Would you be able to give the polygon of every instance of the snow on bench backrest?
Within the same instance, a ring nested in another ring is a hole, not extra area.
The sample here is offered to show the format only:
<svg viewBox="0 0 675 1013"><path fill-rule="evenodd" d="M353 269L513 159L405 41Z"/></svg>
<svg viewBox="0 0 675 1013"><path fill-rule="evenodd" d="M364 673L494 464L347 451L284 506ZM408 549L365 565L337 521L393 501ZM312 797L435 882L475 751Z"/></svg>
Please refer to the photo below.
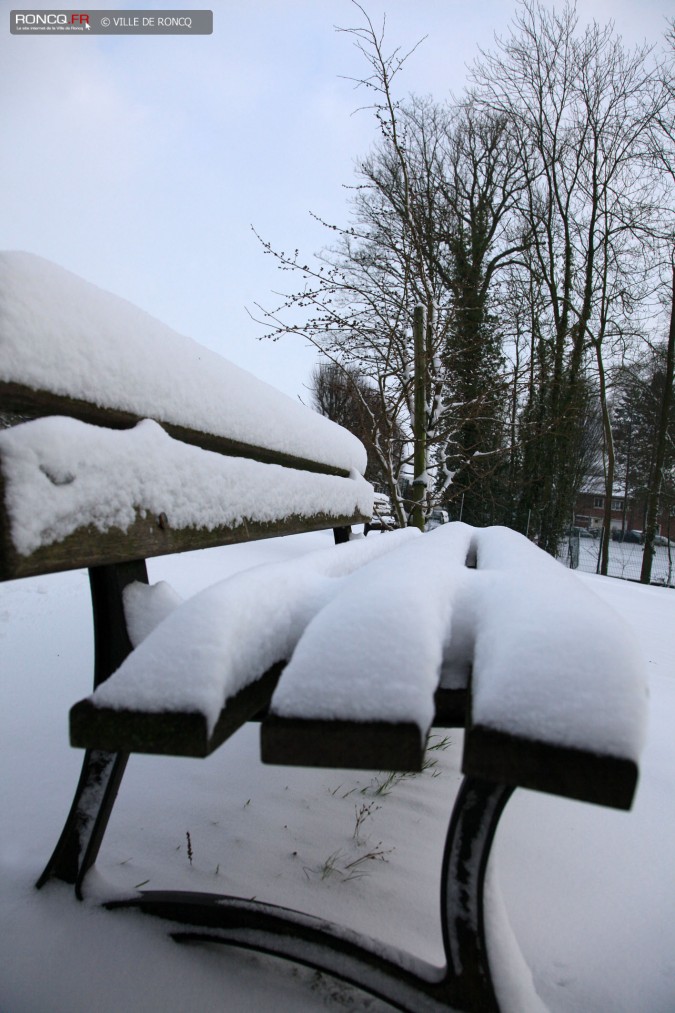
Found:
<svg viewBox="0 0 675 1013"><path fill-rule="evenodd" d="M185 336L179 334L130 303L29 252L0 253L0 383L44 391L176 425L346 471L365 471L365 450L355 436Z"/></svg>
<svg viewBox="0 0 675 1013"><path fill-rule="evenodd" d="M65 417L39 418L0 432L0 456L4 486L4 503L13 547L5 546L5 556L13 558L14 575L57 569L83 564L84 556L100 552L101 559L145 557L181 548L166 541L168 537L190 539L198 531L196 547L210 543L204 532L214 532L215 544L244 526L243 538L257 526L296 523L301 530L305 519L314 527L329 527L359 515L370 517L373 488L355 471L350 479L218 454L174 440L154 421L144 420L129 430L112 430ZM77 534L78 544L61 543ZM161 516L163 532L156 525Z"/></svg>

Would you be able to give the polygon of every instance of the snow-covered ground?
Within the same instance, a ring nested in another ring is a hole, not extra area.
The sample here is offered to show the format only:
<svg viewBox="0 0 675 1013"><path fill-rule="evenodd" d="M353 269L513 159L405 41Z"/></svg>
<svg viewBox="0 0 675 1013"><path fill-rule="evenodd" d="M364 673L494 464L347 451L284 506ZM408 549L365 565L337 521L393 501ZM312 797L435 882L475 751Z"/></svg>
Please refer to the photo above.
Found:
<svg viewBox="0 0 675 1013"><path fill-rule="evenodd" d="M208 760L132 757L86 902L78 903L68 888L54 883L39 892L32 887L55 843L72 794L82 756L67 745L67 708L90 691L92 644L86 572L75 572L9 583L0 587L0 812L0 1010L12 1013L220 1010L382 1010L384 1005L310 972L276 961L215 946L178 946L168 938L165 925L138 914L100 911L94 897L143 884L254 896L328 917L439 963L442 959L438 904L441 853L452 802L460 777L461 732L434 735L423 774L404 778L383 774L262 767L258 758L258 726L246 726ZM648 737L634 809L626 814L520 790L504 813L493 856L510 919L544 1004L553 1011L667 1013L675 1008L675 882L672 875L672 843L675 838L675 633L672 590L583 575L579 578L633 625L648 663L651 692ZM149 561L150 580L167 580L184 598L246 566L285 560L330 544L331 535L322 532Z"/></svg>
<svg viewBox="0 0 675 1013"><path fill-rule="evenodd" d="M610 576L639 582L642 564L644 545L637 543L611 541L609 551L609 567L608 572ZM675 546L665 546L657 545L654 552L651 583L664 586L675 584ZM579 549L578 570L595 574L598 569L598 558L601 547L599 539L587 538L579 538ZM568 546L565 542L561 549L560 558L567 562L568 558Z"/></svg>

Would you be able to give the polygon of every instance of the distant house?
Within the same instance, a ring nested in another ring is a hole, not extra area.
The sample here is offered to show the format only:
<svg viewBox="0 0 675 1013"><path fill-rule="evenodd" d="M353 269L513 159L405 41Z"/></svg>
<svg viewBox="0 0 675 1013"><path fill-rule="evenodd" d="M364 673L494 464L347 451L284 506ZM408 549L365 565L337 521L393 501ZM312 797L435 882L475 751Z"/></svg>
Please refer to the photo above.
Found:
<svg viewBox="0 0 675 1013"><path fill-rule="evenodd" d="M575 505L575 525L598 534L603 527L606 494L603 476L589 475L584 481L578 494ZM646 505L642 497L627 496L624 486L614 484L612 496L610 525L612 531L643 531L645 522ZM671 516L667 504L662 510L656 533L675 539L675 516Z"/></svg>
<svg viewBox="0 0 675 1013"><path fill-rule="evenodd" d="M582 485L575 504L575 525L595 532L600 530L604 524L605 494L604 479L600 476L587 476ZM642 513L638 514L635 503L630 496L627 500L624 488L615 485L613 490L611 520L611 528L621 530L642 529Z"/></svg>

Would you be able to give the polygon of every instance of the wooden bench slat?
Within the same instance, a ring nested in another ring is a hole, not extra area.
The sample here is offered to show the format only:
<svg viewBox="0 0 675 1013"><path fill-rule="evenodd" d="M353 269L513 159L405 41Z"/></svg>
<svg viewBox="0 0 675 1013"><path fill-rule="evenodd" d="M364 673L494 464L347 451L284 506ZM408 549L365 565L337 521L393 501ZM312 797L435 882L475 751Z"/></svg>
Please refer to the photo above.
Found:
<svg viewBox="0 0 675 1013"><path fill-rule="evenodd" d="M634 761L609 755L603 755L580 749L535 741L480 726L472 726L466 731L462 769L465 774L504 784L522 787L623 810L630 809L637 784L638 768Z"/></svg>
<svg viewBox="0 0 675 1013"><path fill-rule="evenodd" d="M286 718L271 714L263 718L261 729L261 758L264 763L293 766L332 767L351 769L400 770L418 772L422 770L426 743L418 725L412 722L357 721ZM466 689L451 689L439 688L435 694L436 713L431 727L464 728L468 693Z"/></svg>
<svg viewBox="0 0 675 1013"><path fill-rule="evenodd" d="M424 746L418 726L412 723L326 721L287 719L266 715L266 709L285 664L281 662L226 703L213 732L209 735L205 716L199 713L145 712L96 707L88 698L71 708L71 745L84 748L102 748L112 751L144 752L169 755L208 756L246 721L262 719L261 754L264 763L298 766L418 771L422 769ZM463 690L438 690L436 696L437 714L433 724L438 727L464 727L467 693Z"/></svg>
<svg viewBox="0 0 675 1013"><path fill-rule="evenodd" d="M412 722L400 723L369 721L360 722L339 720L307 720L295 718L281 718L271 714L263 722L261 728L261 758L263 763L294 766L417 772L422 770L425 747L418 725Z"/></svg>
<svg viewBox="0 0 675 1013"><path fill-rule="evenodd" d="M412 532L402 532L374 542L361 539L350 545L309 553L293 563L273 563L221 581L170 610L83 704L73 710L73 745L112 750L170 752L172 736L177 754L206 755L229 733L228 714L234 712L234 728L268 705L277 680L260 684L261 693L241 707L235 691L290 654L315 610L323 605L331 593L339 593L348 575L412 537ZM142 616L144 603L141 595L126 617ZM215 724L217 732L211 737L207 729Z"/></svg>
<svg viewBox="0 0 675 1013"><path fill-rule="evenodd" d="M111 752L128 752L197 757L206 757L216 749L242 725L253 718L266 706L277 683L285 662L278 662L257 680L249 684L227 701L213 730L209 732L206 716L198 712L148 712L123 710L96 706L87 698L72 706L70 713L70 742L73 747L102 749Z"/></svg>
<svg viewBox="0 0 675 1013"><path fill-rule="evenodd" d="M130 429L144 418L152 418L171 436L185 443L228 456L242 457L264 463L272 463L316 473L348 477L350 473L345 469L270 449L248 444L222 436L178 425L152 414L143 416L111 406L103 406L49 391L36 390L22 384L0 380L0 402L5 410L30 417L43 417L49 415L62 415L72 417L84 422L109 428Z"/></svg>
<svg viewBox="0 0 675 1013"><path fill-rule="evenodd" d="M103 533L93 526L81 528L59 541L36 549L27 557L17 552L10 538L8 518L0 502L0 581L79 568L118 563L199 549L291 534L345 527L366 519L359 514L336 517L323 513L310 516L290 515L278 521L266 522L247 520L236 526L221 526L210 529L192 527L172 529L162 517L140 517L125 531L115 527Z"/></svg>

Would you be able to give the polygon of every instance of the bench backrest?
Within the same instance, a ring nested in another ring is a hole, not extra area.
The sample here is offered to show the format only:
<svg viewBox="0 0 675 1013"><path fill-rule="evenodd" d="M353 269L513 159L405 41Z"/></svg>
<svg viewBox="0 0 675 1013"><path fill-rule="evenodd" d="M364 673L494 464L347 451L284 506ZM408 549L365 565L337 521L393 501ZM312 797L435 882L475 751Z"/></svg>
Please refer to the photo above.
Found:
<svg viewBox="0 0 675 1013"><path fill-rule="evenodd" d="M2 579L123 561L250 539L346 525L370 519L373 492L361 476L366 464L364 448L351 434L186 337L177 334L132 305L31 254L0 254L0 408L35 420L0 432L0 575Z"/></svg>

